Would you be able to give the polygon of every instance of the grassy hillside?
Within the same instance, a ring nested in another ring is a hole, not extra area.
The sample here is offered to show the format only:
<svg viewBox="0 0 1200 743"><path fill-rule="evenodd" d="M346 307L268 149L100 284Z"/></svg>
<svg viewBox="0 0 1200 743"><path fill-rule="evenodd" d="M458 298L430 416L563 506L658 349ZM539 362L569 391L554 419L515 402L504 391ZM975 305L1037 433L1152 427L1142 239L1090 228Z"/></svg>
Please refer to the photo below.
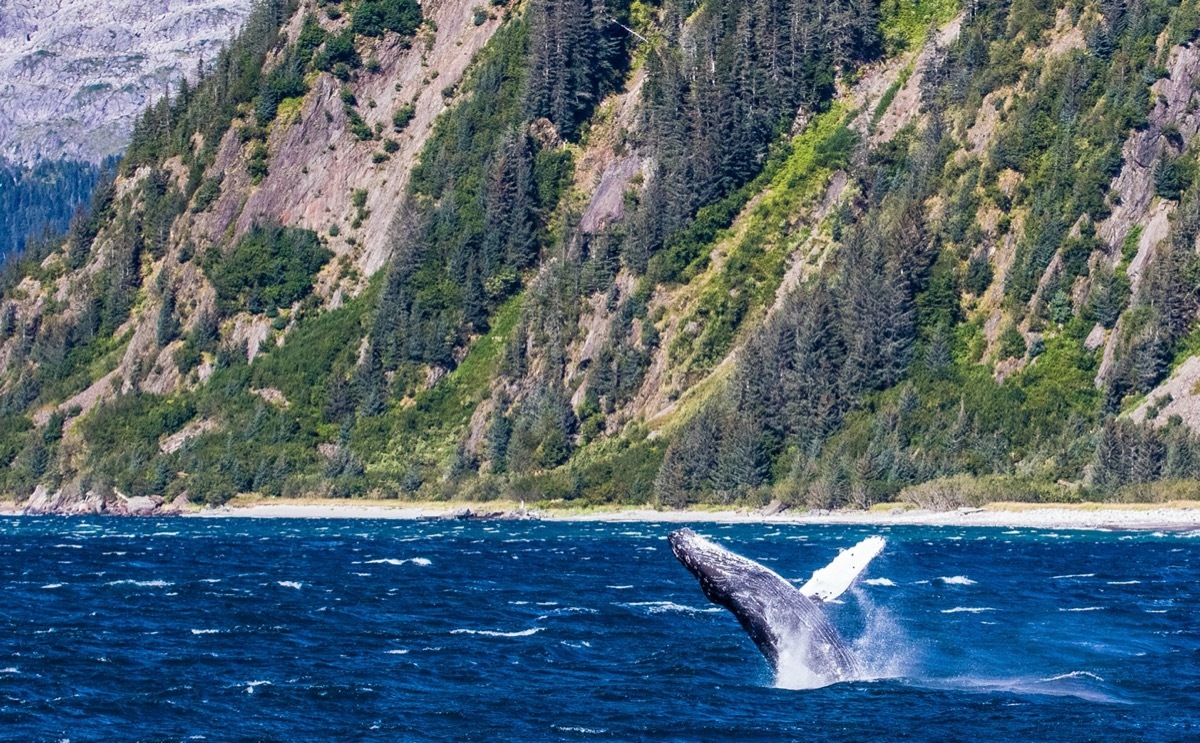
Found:
<svg viewBox="0 0 1200 743"><path fill-rule="evenodd" d="M1197 389L1200 187L1195 186L1200 64L1195 0L1115 6L1056 1L859 3L530 0L421 18L414 4L267 2L202 83L148 110L112 191L39 261L6 269L0 316L1 489L17 497L71 483L220 504L234 495L513 499L673 505L784 502L823 508L902 500L948 506L988 501L1168 498L1200 471ZM452 32L481 47L468 63L430 50L453 48ZM463 64L463 75L428 65L433 57ZM376 194L399 181L404 189L386 204Z"/></svg>

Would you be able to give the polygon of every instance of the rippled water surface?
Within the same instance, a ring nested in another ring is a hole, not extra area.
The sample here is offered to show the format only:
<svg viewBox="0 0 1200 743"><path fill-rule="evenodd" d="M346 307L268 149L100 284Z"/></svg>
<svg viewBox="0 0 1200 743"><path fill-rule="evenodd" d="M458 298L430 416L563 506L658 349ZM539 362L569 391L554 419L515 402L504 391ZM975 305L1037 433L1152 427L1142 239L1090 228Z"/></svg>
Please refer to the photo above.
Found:
<svg viewBox="0 0 1200 743"><path fill-rule="evenodd" d="M795 580L803 580L843 548L873 532L890 541L856 588L831 609L835 622L878 679L800 691L778 688L772 671L730 614L707 603L697 584L669 553L666 524L520 523L196 519L155 520L0 518L0 740L139 740L690 739L1185 740L1200 735L1200 542L1195 533L1149 534L981 529L696 524L695 529Z"/></svg>

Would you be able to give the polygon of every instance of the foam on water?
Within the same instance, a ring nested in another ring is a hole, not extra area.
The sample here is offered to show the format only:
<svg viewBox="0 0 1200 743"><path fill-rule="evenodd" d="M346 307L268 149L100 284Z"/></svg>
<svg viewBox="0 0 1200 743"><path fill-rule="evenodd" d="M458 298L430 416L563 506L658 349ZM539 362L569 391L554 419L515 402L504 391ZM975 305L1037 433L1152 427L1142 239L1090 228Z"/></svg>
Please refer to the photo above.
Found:
<svg viewBox="0 0 1200 743"><path fill-rule="evenodd" d="M123 580L111 581L106 584L110 586L129 585L140 587L165 587L174 585L173 582L161 580L147 580L143 581L128 579L121 579Z"/></svg>
<svg viewBox="0 0 1200 743"><path fill-rule="evenodd" d="M963 575L956 575L954 576L944 576L937 579L943 583L949 585L975 585L977 582Z"/></svg>
<svg viewBox="0 0 1200 743"><path fill-rule="evenodd" d="M373 559L365 561L361 564L386 564L394 566L399 566L410 563L420 566L428 566L432 564L428 558L420 557L402 559L390 558Z"/></svg>
<svg viewBox="0 0 1200 743"><path fill-rule="evenodd" d="M994 607L955 607L950 609L941 610L941 614L970 613L979 613L995 611Z"/></svg>
<svg viewBox="0 0 1200 743"><path fill-rule="evenodd" d="M544 627L535 627L524 630L507 632L502 631L490 630L457 629L451 630L450 634L459 634L478 635L492 637L505 637L509 638L518 637L524 637L533 635L544 630Z"/></svg>
<svg viewBox="0 0 1200 743"><path fill-rule="evenodd" d="M650 614L673 613L715 613L723 610L719 607L712 607L700 608L684 605L669 601L648 601L644 602L631 602L619 604L622 606L641 609Z"/></svg>
<svg viewBox="0 0 1200 743"><path fill-rule="evenodd" d="M904 676L912 662L911 645L902 626L891 612L874 602L868 593L854 586L849 593L862 616L862 630L848 645L857 667L845 676L820 672L814 669L812 644L814 640L806 630L798 628L780 642L780 653L776 668L775 688L794 690L816 689L838 683L854 681L873 681Z"/></svg>

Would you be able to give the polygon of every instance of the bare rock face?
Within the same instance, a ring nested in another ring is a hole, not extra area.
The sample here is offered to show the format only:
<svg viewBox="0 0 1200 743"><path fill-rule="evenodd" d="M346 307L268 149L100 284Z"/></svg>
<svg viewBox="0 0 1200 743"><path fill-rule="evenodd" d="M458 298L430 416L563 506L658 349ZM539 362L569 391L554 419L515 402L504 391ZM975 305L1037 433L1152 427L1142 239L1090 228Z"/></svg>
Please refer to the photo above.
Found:
<svg viewBox="0 0 1200 743"><path fill-rule="evenodd" d="M40 157L97 161L124 149L135 118L146 106L177 86L182 76L192 77L201 59L212 61L249 13L251 0L4 0L0 5L0 156L26 164Z"/></svg>
<svg viewBox="0 0 1200 743"><path fill-rule="evenodd" d="M24 505L22 512L27 515L98 515L102 514L120 516L166 516L177 515L187 509L187 501L184 495L169 503L157 495L128 497L116 491L109 492L107 496L94 489L84 491L80 481L75 480L54 491L50 491L43 485L38 485Z"/></svg>

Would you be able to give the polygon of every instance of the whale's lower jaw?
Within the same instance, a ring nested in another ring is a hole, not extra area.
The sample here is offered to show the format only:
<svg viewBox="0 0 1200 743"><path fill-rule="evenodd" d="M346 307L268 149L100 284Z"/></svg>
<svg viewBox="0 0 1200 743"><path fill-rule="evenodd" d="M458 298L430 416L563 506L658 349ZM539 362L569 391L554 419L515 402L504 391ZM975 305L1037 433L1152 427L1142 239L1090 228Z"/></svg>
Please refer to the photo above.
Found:
<svg viewBox="0 0 1200 743"><path fill-rule="evenodd" d="M825 614L819 603L805 596L790 583L764 566L727 550L685 528L671 533L668 540L676 557L697 579L707 599L730 611L779 674L781 664L801 663L825 684L861 677L861 667Z"/></svg>

